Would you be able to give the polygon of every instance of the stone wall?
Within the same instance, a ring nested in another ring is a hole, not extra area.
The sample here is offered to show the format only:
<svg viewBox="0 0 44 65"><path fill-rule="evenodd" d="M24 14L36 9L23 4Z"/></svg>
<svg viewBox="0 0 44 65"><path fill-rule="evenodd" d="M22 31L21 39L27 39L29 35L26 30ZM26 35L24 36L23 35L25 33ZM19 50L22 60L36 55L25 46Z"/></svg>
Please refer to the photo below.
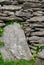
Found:
<svg viewBox="0 0 44 65"><path fill-rule="evenodd" d="M4 22L11 20L13 20L18 19L18 20L23 22L24 24L24 29L23 29L25 33L26 37L28 43L32 53L35 52L31 49L33 49L33 46L40 45L44 45L44 0L0 0L0 26L2 27L6 25ZM40 54L40 58L44 58L44 49Z"/></svg>

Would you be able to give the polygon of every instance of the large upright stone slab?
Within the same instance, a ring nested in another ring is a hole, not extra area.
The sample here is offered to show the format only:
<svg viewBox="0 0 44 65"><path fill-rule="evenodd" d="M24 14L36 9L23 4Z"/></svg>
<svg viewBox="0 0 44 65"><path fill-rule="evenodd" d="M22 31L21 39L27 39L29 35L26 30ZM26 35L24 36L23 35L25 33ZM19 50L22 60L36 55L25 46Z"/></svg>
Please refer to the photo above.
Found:
<svg viewBox="0 0 44 65"><path fill-rule="evenodd" d="M6 59L10 59L11 58L14 59L15 57L19 59L23 59L30 60L31 58L31 53L27 43L26 40L24 33L25 32L21 29L19 24L15 23L14 24L6 26L4 29L3 36L3 41L5 44L5 51L4 49L6 55L7 53L7 55L6 57L3 53L3 50L1 50L2 54L5 60ZM12 57L13 55L13 58Z"/></svg>

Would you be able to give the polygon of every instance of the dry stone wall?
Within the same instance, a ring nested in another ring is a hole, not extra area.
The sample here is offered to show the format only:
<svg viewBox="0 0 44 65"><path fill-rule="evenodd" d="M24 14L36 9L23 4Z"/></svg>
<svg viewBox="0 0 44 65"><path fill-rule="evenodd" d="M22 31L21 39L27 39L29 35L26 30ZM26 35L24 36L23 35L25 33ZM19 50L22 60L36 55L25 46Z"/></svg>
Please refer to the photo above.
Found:
<svg viewBox="0 0 44 65"><path fill-rule="evenodd" d="M43 46L42 45L44 46L44 0L0 0L0 26L2 27L7 25L3 22L7 21L17 19L23 22L24 24L24 29L23 29L25 33L26 38L29 45L29 47L32 53L34 52L32 48L33 48L33 46L39 45ZM44 59L44 50L40 52L40 57L38 57Z"/></svg>

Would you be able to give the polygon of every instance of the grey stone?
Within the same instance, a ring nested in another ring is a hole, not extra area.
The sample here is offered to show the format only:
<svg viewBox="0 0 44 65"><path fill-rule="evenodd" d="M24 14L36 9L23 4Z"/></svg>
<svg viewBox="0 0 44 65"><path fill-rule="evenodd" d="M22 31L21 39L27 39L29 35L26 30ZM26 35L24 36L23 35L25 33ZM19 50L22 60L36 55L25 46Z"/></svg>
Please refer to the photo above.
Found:
<svg viewBox="0 0 44 65"><path fill-rule="evenodd" d="M17 5L18 3L18 1L14 0L12 3L12 5Z"/></svg>
<svg viewBox="0 0 44 65"><path fill-rule="evenodd" d="M25 17L30 18L32 16L30 12L26 13L21 11L16 11L16 15L15 13L16 16Z"/></svg>
<svg viewBox="0 0 44 65"><path fill-rule="evenodd" d="M0 27L5 26L5 23L0 23Z"/></svg>
<svg viewBox="0 0 44 65"><path fill-rule="evenodd" d="M32 44L35 46L44 46L44 44Z"/></svg>
<svg viewBox="0 0 44 65"><path fill-rule="evenodd" d="M12 54L13 56L14 57L15 57L19 59L23 59L30 60L32 57L30 50L26 41L25 34L24 36L24 31L21 29L19 24L15 23L13 25L9 25L4 28L3 37L3 42L5 43L5 47L9 52L8 52L4 54L5 57L4 59L5 59L9 58L8 59L12 57L11 56ZM10 57L8 57L8 56L10 51L11 52L10 56ZM5 56L5 54L7 54L7 56ZM2 52L3 54L3 51ZM15 58L13 58L13 59L14 59Z"/></svg>
<svg viewBox="0 0 44 65"><path fill-rule="evenodd" d="M2 0L1 2L0 0L0 4L3 5L11 5L12 2L9 0Z"/></svg>
<svg viewBox="0 0 44 65"><path fill-rule="evenodd" d="M6 1L4 0L0 0L0 2Z"/></svg>
<svg viewBox="0 0 44 65"><path fill-rule="evenodd" d="M14 17L6 17L0 16L0 20L5 20L3 21L7 20L5 21L10 20L14 20L16 18Z"/></svg>
<svg viewBox="0 0 44 65"><path fill-rule="evenodd" d="M44 59L44 50L43 50L39 53L39 57L43 59Z"/></svg>
<svg viewBox="0 0 44 65"><path fill-rule="evenodd" d="M29 41L33 43L35 43L44 44L44 37L32 36L33 37L29 37Z"/></svg>
<svg viewBox="0 0 44 65"><path fill-rule="evenodd" d="M35 30L44 31L44 28L35 28Z"/></svg>
<svg viewBox="0 0 44 65"><path fill-rule="evenodd" d="M37 23L33 23L33 25L31 22L30 27L37 28L44 28L44 24Z"/></svg>
<svg viewBox="0 0 44 65"><path fill-rule="evenodd" d="M27 1L34 2L39 2L39 0L29 0Z"/></svg>
<svg viewBox="0 0 44 65"><path fill-rule="evenodd" d="M14 12L8 11L4 11L3 13L9 16L14 15Z"/></svg>
<svg viewBox="0 0 44 65"><path fill-rule="evenodd" d="M39 42L40 44L44 44L44 37L40 39Z"/></svg>
<svg viewBox="0 0 44 65"><path fill-rule="evenodd" d="M30 42L32 39L32 41L36 41L40 39L40 37L36 36L31 36L33 37L29 37Z"/></svg>
<svg viewBox="0 0 44 65"><path fill-rule="evenodd" d="M44 36L44 31L40 31L38 32L34 32L30 35L40 36Z"/></svg>
<svg viewBox="0 0 44 65"><path fill-rule="evenodd" d="M16 11L21 9L23 7L19 6L10 5L6 6L8 5L3 5L3 7L0 7L0 10L4 10L11 11Z"/></svg>
<svg viewBox="0 0 44 65"><path fill-rule="evenodd" d="M24 3L26 1L24 0L17 0L19 4L20 3Z"/></svg>
<svg viewBox="0 0 44 65"><path fill-rule="evenodd" d="M4 61L8 60L12 60L16 58L14 57L13 56L9 50L4 47L5 48L1 47L0 48L0 53L2 54Z"/></svg>
<svg viewBox="0 0 44 65"><path fill-rule="evenodd" d="M42 4L38 3L27 2L25 3L24 4L22 8L25 9L34 8L38 8L42 6L40 5Z"/></svg>
<svg viewBox="0 0 44 65"><path fill-rule="evenodd" d="M1 20L0 19L0 23L3 23L5 21Z"/></svg>
<svg viewBox="0 0 44 65"><path fill-rule="evenodd" d="M23 21L23 19L12 15L13 16L4 17L0 16L0 20L6 21L18 19L17 20Z"/></svg>
<svg viewBox="0 0 44 65"><path fill-rule="evenodd" d="M28 2L26 1L31 2L39 2L39 0L18 0L16 1L25 2L23 1Z"/></svg>
<svg viewBox="0 0 44 65"><path fill-rule="evenodd" d="M33 12L33 15L36 16L40 16L44 15L44 12L40 11Z"/></svg>
<svg viewBox="0 0 44 65"><path fill-rule="evenodd" d="M33 11L42 11L44 10L40 8L42 7L37 7L39 8L32 8Z"/></svg>
<svg viewBox="0 0 44 65"><path fill-rule="evenodd" d="M41 1L44 2L44 0Z"/></svg>
<svg viewBox="0 0 44 65"><path fill-rule="evenodd" d="M44 21L44 16L39 16L37 17L38 16L31 18L30 21L36 21L34 22L39 21L41 21L39 22Z"/></svg>
<svg viewBox="0 0 44 65"><path fill-rule="evenodd" d="M0 13L0 16L4 16L4 17L9 15L2 13Z"/></svg>

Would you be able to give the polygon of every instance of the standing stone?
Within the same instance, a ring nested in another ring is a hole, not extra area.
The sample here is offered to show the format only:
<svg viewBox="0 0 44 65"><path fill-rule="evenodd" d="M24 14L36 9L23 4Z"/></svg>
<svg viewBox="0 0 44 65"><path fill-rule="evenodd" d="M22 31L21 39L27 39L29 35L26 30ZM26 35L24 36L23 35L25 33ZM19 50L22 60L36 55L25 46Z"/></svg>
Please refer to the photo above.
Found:
<svg viewBox="0 0 44 65"><path fill-rule="evenodd" d="M4 57L4 59L9 59L13 55L13 57L19 58L18 59L26 59L26 60L30 60L31 59L31 53L30 50L26 41L26 42L25 35L24 35L24 31L20 28L20 25L16 23L13 24L11 25L9 25L4 28L4 32L3 32L3 41L5 43L5 47L8 51L7 53L4 53L8 55L6 56L5 55L3 56ZM9 55L9 57L7 57ZM10 55L12 55L10 56ZM3 50L2 50L3 51ZM3 54L2 55L3 55ZM10 54L10 55L9 54ZM4 57L5 56L5 57Z"/></svg>

